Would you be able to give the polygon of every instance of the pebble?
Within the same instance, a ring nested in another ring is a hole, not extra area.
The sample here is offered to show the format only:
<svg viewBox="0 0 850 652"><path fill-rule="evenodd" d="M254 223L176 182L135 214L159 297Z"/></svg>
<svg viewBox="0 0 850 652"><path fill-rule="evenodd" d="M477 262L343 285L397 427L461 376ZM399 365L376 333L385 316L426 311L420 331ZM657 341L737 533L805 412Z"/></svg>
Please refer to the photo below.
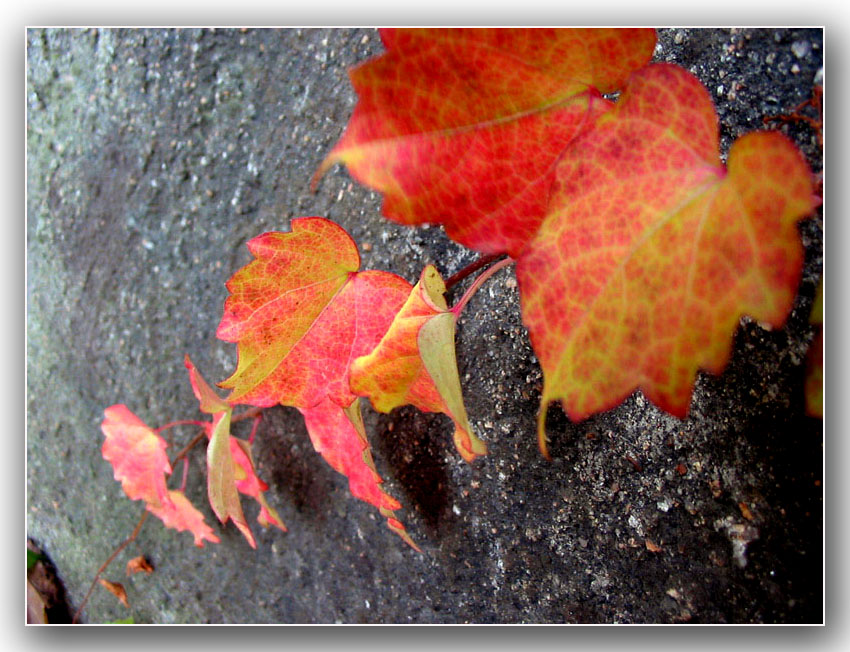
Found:
<svg viewBox="0 0 850 652"><path fill-rule="evenodd" d="M796 41L791 45L791 49L794 55L799 59L803 59L810 53L811 49L811 45L806 41Z"/></svg>

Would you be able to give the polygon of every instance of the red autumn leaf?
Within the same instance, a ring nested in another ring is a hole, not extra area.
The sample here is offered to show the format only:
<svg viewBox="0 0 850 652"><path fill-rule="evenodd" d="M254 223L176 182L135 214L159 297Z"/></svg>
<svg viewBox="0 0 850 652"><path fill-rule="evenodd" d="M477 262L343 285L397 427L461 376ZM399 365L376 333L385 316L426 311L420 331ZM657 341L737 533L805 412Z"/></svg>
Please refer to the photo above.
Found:
<svg viewBox="0 0 850 652"><path fill-rule="evenodd" d="M351 366L351 388L355 393L369 397L375 409L386 413L402 405L411 404L424 411L446 413L455 423L454 441L459 451L467 462L487 452L485 444L475 436L469 423L463 402L455 355L454 339L456 315L448 310L444 296L445 284L434 266L427 265L420 279L379 344L370 354L356 359Z"/></svg>
<svg viewBox="0 0 850 652"><path fill-rule="evenodd" d="M127 562L126 571L127 576L130 576L139 572L144 572L148 574L153 573L153 567L144 556L137 556Z"/></svg>
<svg viewBox="0 0 850 652"><path fill-rule="evenodd" d="M105 409L105 418L101 427L106 439L102 446L102 456L113 465L115 479L121 482L124 491L132 500L143 500L148 503L159 503L167 500L167 488L163 474L170 474L172 469L165 451L168 444L124 405L118 404Z"/></svg>
<svg viewBox="0 0 850 652"><path fill-rule="evenodd" d="M323 217L294 218L291 233L267 233L251 240L247 246L256 259L237 272L226 284L230 292L218 333L221 340L238 343L238 363L235 373L220 385L234 390L228 399L231 404L241 403L266 407L279 404L297 407L312 407L329 395L337 405L347 408L356 397L349 389L348 370L351 360L372 350L409 294L411 285L396 275L379 271L358 272L360 262L356 244L342 228Z"/></svg>
<svg viewBox="0 0 850 652"><path fill-rule="evenodd" d="M129 608L129 603L126 592L122 584L118 583L114 583L103 578L99 578L99 583L111 593L127 608Z"/></svg>
<svg viewBox="0 0 850 652"><path fill-rule="evenodd" d="M358 181L385 194L383 213L401 224L443 223L451 239L486 253L510 253L514 258L537 229L546 211L555 165L565 147L613 105L599 94L617 90L630 72L649 62L657 39L652 29L428 29L424 30L381 30L386 53L352 70L349 76L360 99L342 138L319 168L313 183L334 163L343 162Z"/></svg>
<svg viewBox="0 0 850 652"><path fill-rule="evenodd" d="M220 541L204 522L203 517L180 491L168 491L165 480L165 474L171 474L171 466L165 453L167 443L124 405L116 405L105 409L105 418L101 427L106 438L102 448L103 457L113 465L115 480L120 481L125 492L131 499L144 501L148 510L162 520L169 527L174 527L180 531L189 530L195 538L195 544L202 548L204 539L214 542Z"/></svg>
<svg viewBox="0 0 850 652"><path fill-rule="evenodd" d="M234 389L228 400L231 404L246 403L265 407L277 404L297 407L304 415L313 445L335 469L348 476L353 495L377 506L388 518L391 528L413 545L392 511L400 505L376 488L379 483L359 416L359 403L349 387L349 369L352 360L373 350L412 290L410 284L396 275L378 271L357 271L360 264L358 249L345 230L325 218L312 217L293 219L291 233L268 233L250 241L248 247L256 259L234 274L227 285L230 292L217 336L238 343L238 367L232 376L220 385Z"/></svg>
<svg viewBox="0 0 850 652"><path fill-rule="evenodd" d="M811 416L823 419L823 349L824 345L823 334L823 278L821 278L817 291L809 322L816 327L816 333L809 347L807 358L805 385L806 413Z"/></svg>
<svg viewBox="0 0 850 652"><path fill-rule="evenodd" d="M348 478L351 493L356 497L376 506L387 519L387 525L415 550L421 551L410 538L403 525L395 516L394 511L402 506L399 502L384 492L380 487L382 480L376 471L360 413L359 398L347 409L340 408L329 398L310 408L299 408L315 450L321 454L331 467Z"/></svg>
<svg viewBox="0 0 850 652"><path fill-rule="evenodd" d="M780 133L751 133L738 140L730 149L727 171L718 160L718 122L708 93L691 74L675 66L658 63L634 74L615 108L573 144L557 167L557 182L548 217L517 263L523 316L545 375L539 432L543 451L545 408L550 401L560 399L570 418L577 420L617 404L638 387L657 405L682 418L687 412L697 369L720 373L730 354L731 336L743 314L777 327L782 325L792 305L800 276L803 250L795 224L813 208L811 175L799 152Z"/></svg>

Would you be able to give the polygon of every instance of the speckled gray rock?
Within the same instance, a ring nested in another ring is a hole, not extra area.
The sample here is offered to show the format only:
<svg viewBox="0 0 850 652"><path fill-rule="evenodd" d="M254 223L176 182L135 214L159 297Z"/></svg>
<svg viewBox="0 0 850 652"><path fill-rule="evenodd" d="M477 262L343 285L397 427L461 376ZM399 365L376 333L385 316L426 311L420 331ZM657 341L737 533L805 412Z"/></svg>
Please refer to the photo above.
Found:
<svg viewBox="0 0 850 652"><path fill-rule="evenodd" d="M258 550L251 550L233 526L219 529L222 543L201 548L152 519L106 575L126 585L136 622L274 622L303 623L822 622L822 424L802 414L803 363L812 332L807 320L822 263L822 230L819 216L799 227L808 254L800 293L786 328L770 332L744 319L727 373L699 378L689 419L673 419L636 394L615 409L573 425L555 408L549 414L552 462L541 459L533 433L542 377L521 320L513 271L502 271L472 300L457 328L459 365L470 417L491 454L469 466L454 452L447 418L403 408L387 416L366 412L378 469L406 508L399 514L425 553L417 554L386 529L375 509L351 497L346 482L314 453L298 413L282 408L267 411L255 450L270 499L290 531L258 530ZM477 256L448 240L440 228L405 229L380 218L380 198L335 167L311 195L310 175L341 134L356 101L345 70L382 49L372 30L38 30L28 31L28 282L27 529L55 563L74 606L81 601L97 567L133 528L142 508L124 497L100 451L102 408L122 401L153 426L196 414L182 359L187 352L210 381L232 372L236 348L215 339L229 276L250 259L244 242L265 230L286 230L292 217L321 214L341 223L362 246L363 268L386 269L413 281L427 262L451 275ZM661 31L656 59L677 62L700 77L717 101L724 152L735 137L762 126L762 116L786 111L809 97L823 61L821 30L671 30ZM129 615L110 595L98 589L82 616L87 622L106 622ZM205 501L203 451L191 455L187 493L214 523ZM784 125L817 173L821 168L821 151L806 125ZM157 572L124 579L123 563L139 553L149 556ZM187 429L173 433L181 444L193 434Z"/></svg>

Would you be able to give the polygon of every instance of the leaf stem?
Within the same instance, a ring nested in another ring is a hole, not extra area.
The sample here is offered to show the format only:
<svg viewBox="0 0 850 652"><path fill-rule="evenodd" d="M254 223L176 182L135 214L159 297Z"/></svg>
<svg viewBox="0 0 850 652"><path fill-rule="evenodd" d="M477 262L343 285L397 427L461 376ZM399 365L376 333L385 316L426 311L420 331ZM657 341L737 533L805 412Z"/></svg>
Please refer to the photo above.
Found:
<svg viewBox="0 0 850 652"><path fill-rule="evenodd" d="M265 408L259 407L253 407L237 415L234 415L231 420L231 423L235 423L243 420L260 416Z"/></svg>
<svg viewBox="0 0 850 652"><path fill-rule="evenodd" d="M477 290L494 274L501 269L515 262L513 258L504 258L489 268L476 278L472 284L467 290L455 306L451 308L450 312L454 313L457 319L468 302Z"/></svg>
<svg viewBox="0 0 850 652"><path fill-rule="evenodd" d="M257 414L254 418L254 422L252 428L249 438L249 443L253 445L258 427L262 419L262 414Z"/></svg>
<svg viewBox="0 0 850 652"><path fill-rule="evenodd" d="M136 539L149 512L145 508L135 528L130 536L118 546L106 561L101 565L96 574L88 591L74 615L72 620L72 624L76 624L78 617L89 599L101 575L127 545Z"/></svg>
<svg viewBox="0 0 850 652"><path fill-rule="evenodd" d="M188 452L196 445L206 437L206 428L199 433L182 449L177 453L175 457L171 462L172 468L178 462L185 457Z"/></svg>
<svg viewBox="0 0 850 652"><path fill-rule="evenodd" d="M157 434L164 430L174 427L182 425L193 425L202 427L206 427L207 423L202 421L194 420L180 420L171 422L159 427L154 430Z"/></svg>
<svg viewBox="0 0 850 652"><path fill-rule="evenodd" d="M483 267L500 258L504 254L492 254L488 255L484 255L456 273L448 278L445 282L446 290L450 290L455 285L470 275Z"/></svg>

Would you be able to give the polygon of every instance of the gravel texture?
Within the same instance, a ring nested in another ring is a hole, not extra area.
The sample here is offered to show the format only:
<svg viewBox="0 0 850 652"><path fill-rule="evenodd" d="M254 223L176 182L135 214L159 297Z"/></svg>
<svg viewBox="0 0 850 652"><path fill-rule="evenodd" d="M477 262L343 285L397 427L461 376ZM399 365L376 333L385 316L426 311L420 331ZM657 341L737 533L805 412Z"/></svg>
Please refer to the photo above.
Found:
<svg viewBox="0 0 850 652"><path fill-rule="evenodd" d="M378 470L406 508L399 513L424 554L409 549L385 527L375 509L351 497L346 482L313 451L297 411L270 409L259 430L256 454L273 503L290 532L255 529L259 548L254 552L234 527L217 528L223 542L201 549L152 518L105 575L128 588L130 610L98 587L82 615L84 622L108 622L131 615L139 623L817 623L823 620L822 424L802 413L804 357L813 332L807 321L822 264L821 213L799 227L808 254L799 296L785 329L770 331L744 318L728 369L722 376L700 375L688 419L671 418L636 393L619 407L576 424L550 409L551 463L536 450L535 426L542 376L521 321L514 271L501 271L473 298L458 326L457 349L468 413L491 454L468 466L453 449L449 419L404 408L384 416L365 410ZM27 33L27 357L27 530L55 564L73 607L79 605L100 563L133 529L142 507L126 498L100 453L102 409L121 401L153 426L198 414L182 361L188 352L209 381L227 377L235 365L235 347L215 339L229 276L250 259L244 242L265 230L287 230L291 217L320 214L341 223L361 246L363 268L387 269L415 282L423 265L434 262L446 277L477 257L448 240L440 227L407 229L380 218L380 198L335 167L311 195L309 178L341 134L356 101L345 70L382 50L374 30L83 30L37 29ZM733 139L805 100L823 77L821 29L670 29L661 31L656 59L676 62L699 76L717 102L724 152ZM190 455L188 494L214 524L205 496L204 453ZM809 126L782 125L817 173L822 153ZM152 561L156 572L124 578L124 562L142 553ZM195 433L186 427L173 435L180 446ZM257 508L245 503L252 523Z"/></svg>

